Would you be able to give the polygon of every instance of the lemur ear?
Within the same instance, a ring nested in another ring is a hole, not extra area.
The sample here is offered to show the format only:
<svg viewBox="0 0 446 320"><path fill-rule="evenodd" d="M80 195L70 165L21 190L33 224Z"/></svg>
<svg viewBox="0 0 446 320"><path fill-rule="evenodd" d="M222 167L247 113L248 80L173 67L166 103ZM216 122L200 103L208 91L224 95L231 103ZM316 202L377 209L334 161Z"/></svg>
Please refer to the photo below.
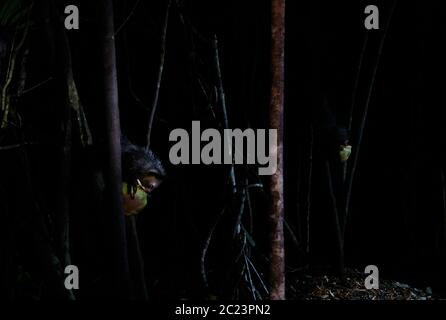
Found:
<svg viewBox="0 0 446 320"><path fill-rule="evenodd" d="M161 180L166 176L166 172L159 158L150 150L145 150L145 148L133 144L124 136L121 137L122 149L122 172L123 180L129 182L133 182L137 179L140 179L146 175L153 175Z"/></svg>
<svg viewBox="0 0 446 320"><path fill-rule="evenodd" d="M339 145L346 145L348 142L349 138L349 134L347 129L343 127L337 126L339 127L335 127L334 137Z"/></svg>

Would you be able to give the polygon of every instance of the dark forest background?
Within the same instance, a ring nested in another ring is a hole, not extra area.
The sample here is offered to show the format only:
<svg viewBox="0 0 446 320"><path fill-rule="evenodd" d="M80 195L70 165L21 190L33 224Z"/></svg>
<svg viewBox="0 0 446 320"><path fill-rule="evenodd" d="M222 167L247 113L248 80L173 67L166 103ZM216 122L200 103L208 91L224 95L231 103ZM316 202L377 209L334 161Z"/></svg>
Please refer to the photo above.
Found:
<svg viewBox="0 0 446 320"><path fill-rule="evenodd" d="M348 127L353 104L350 140L354 151L349 166L361 142L345 233L345 266L362 271L366 265L378 265L381 277L432 288L440 296L446 291L446 191L445 187L446 113L446 11L441 1L398 2L372 1L380 10L380 31L364 29L364 9L370 1L288 1L286 10L285 155L285 233L287 296L293 298L293 280L299 272L336 272L338 257L331 213L333 206L326 182L325 162L330 161L335 182L340 180L343 168L330 157L327 144L330 139L324 125L329 113L335 117L337 126ZM217 37L230 128L267 128L270 93L270 0L180 0L171 2L166 38L164 69L151 146L167 167L168 178L151 196L147 208L137 217L146 286L150 298L267 298L268 251L267 180L256 175L256 167L238 166L236 172L239 194L233 197L229 183L229 166L172 166L169 162L169 132L176 128L190 129L192 120L200 120L202 127L223 128L224 120L218 99L213 38ZM11 99L12 120L0 130L0 289L3 296L28 298L64 296L54 255L64 262L64 249L60 247L60 212L68 212L71 262L79 267L81 286L76 298L115 297L113 247L105 203L97 187L105 162L106 131L102 95L100 34L102 19L97 1L36 1L29 12L29 26L23 48L17 53L17 70L13 78L15 97ZM143 146L157 80L167 1L115 0L114 4L121 129L130 140ZM14 29L4 23L0 27L0 84L5 84L5 70ZM70 3L80 7L80 30L63 29L63 8ZM67 78L71 70L83 111L67 109ZM138 275L136 254L129 245L131 270ZM334 184L339 199L345 199L344 187ZM28 1L22 1L22 21L26 21ZM139 298L139 281L134 279L134 295ZM71 133L67 135L66 119L71 119ZM240 212L241 198L246 205ZM379 47L386 35L381 54ZM357 74L362 55L361 73ZM366 104L368 108L363 128Z"/></svg>

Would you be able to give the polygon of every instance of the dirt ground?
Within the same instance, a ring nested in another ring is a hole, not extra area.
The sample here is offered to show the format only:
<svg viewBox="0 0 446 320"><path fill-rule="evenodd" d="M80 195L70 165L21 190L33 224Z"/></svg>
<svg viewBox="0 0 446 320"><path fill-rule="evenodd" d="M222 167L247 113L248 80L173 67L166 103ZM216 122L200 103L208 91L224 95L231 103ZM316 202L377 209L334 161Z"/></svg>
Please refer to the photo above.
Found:
<svg viewBox="0 0 446 320"><path fill-rule="evenodd" d="M430 287L423 289L414 288L406 284L395 281L380 279L379 289L366 289L364 285L365 274L355 270L347 270L345 283L342 283L338 277L329 275L312 275L307 272L300 272L288 277L288 294L289 298L299 300L438 300L433 294Z"/></svg>

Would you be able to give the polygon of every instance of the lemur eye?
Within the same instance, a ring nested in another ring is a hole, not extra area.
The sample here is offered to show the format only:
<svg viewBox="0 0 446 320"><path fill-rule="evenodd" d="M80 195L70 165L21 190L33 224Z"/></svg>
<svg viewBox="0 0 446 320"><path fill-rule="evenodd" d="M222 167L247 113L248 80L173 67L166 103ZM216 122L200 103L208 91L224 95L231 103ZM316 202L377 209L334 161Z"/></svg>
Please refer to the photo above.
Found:
<svg viewBox="0 0 446 320"><path fill-rule="evenodd" d="M158 187L161 182L158 178L152 175L149 175L144 177L140 180L140 187L143 188L146 193L150 193L151 192Z"/></svg>

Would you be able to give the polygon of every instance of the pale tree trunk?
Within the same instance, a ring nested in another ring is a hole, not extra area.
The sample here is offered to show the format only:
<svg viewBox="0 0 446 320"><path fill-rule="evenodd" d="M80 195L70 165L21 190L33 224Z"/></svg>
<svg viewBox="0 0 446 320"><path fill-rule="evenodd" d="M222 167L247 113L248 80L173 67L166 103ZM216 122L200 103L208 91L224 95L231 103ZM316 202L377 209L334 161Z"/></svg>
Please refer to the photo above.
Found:
<svg viewBox="0 0 446 320"><path fill-rule="evenodd" d="M272 21L271 66L272 76L270 110L270 129L277 129L278 136L277 149L269 151L277 154L277 170L271 177L270 187L271 205L270 213L271 233L270 272L270 300L285 300L285 262L284 241L283 226L284 210L283 187L283 127L284 99L284 55L285 33L285 0L272 0Z"/></svg>

